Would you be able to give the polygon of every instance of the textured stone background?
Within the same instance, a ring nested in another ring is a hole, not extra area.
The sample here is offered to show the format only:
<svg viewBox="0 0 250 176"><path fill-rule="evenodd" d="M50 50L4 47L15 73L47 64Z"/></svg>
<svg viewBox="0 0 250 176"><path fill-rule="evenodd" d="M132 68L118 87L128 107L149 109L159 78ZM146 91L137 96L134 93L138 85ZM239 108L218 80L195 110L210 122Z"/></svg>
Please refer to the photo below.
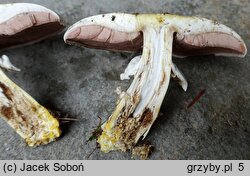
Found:
<svg viewBox="0 0 250 176"><path fill-rule="evenodd" d="M58 141L45 146L34 148L27 147L24 142L4 121L0 119L0 159L132 159L130 153L113 152L105 154L97 150L88 158L88 154L95 148L95 142L85 143L93 129L98 123L98 115L106 119L113 110L117 96L114 92L116 87L120 86L124 89L129 86L129 81L123 82L119 80L119 74L123 72L127 64L133 55L96 50L78 48L73 46L67 46L62 39L63 33L53 38L33 45L1 52L8 55L16 66L23 70L19 73L7 73L13 80L43 105L68 113L72 117L79 119L79 122L64 127L64 134ZM172 80L162 107L160 118L156 121L147 138L155 146L155 150L150 159L250 159L250 53L244 59L208 56L191 57L183 59L174 59L175 62L184 73L189 82L189 87L187 92L182 91L178 84ZM85 17L102 13L113 12L166 12L190 15L202 16L217 20L235 29L250 47L250 0L159 0L155 1L149 0L69 0L28 0L31 2L43 5L60 14L68 26ZM192 108L186 109L187 105L202 89L206 89L205 95ZM15 2L19 1L0 0L0 3Z"/></svg>

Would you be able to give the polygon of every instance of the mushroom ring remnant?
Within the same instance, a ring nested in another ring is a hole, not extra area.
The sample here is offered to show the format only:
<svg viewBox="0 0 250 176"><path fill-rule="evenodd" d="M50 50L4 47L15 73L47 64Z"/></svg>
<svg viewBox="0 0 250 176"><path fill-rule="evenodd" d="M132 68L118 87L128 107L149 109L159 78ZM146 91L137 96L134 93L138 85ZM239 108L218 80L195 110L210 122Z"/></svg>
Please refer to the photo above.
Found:
<svg viewBox="0 0 250 176"><path fill-rule="evenodd" d="M115 51L129 52L142 51L142 56L132 59L125 71L121 76L121 79L129 79L129 76L135 76L128 90L120 93L117 106L110 117L102 126L102 133L97 140L100 145L102 151L107 152L114 150L131 150L135 147L139 140L145 138L158 115L160 108L168 87L171 75L178 78L184 90L187 88L187 82L183 75L172 61L172 55L183 57L193 55L212 54L219 55L245 57L247 50L245 44L238 34L228 27L208 19L196 17L189 17L167 14L135 14L113 13L88 17L76 23L68 29L64 36L65 43L74 44L85 47L110 50Z"/></svg>

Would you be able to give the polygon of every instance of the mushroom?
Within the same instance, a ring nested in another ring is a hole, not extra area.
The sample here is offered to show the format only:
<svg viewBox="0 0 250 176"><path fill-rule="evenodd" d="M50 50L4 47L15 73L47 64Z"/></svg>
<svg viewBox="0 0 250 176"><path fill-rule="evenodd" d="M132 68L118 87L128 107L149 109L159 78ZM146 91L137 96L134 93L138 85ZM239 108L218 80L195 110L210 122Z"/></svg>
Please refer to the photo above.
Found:
<svg viewBox="0 0 250 176"><path fill-rule="evenodd" d="M18 46L22 45L26 45L40 41L44 39L57 33L64 28L63 24L61 22L60 17L56 13L49 9L39 5L28 3L15 3L11 4L0 4L0 49L12 48Z"/></svg>
<svg viewBox="0 0 250 176"><path fill-rule="evenodd" d="M60 136L61 132L59 128L59 122L49 111L37 102L27 93L19 87L6 76L1 68L14 71L19 71L21 70L12 65L7 56L3 55L0 59L0 116L23 138L29 146L36 146L49 143L53 141ZM14 4L10 4L0 5L0 50L19 46L37 42L60 31L63 27L63 26L58 15L52 11L44 7L38 5L25 3L18 3Z"/></svg>
<svg viewBox="0 0 250 176"><path fill-rule="evenodd" d="M238 34L228 27L217 22L203 18L197 17L189 17L167 14L135 14L111 13L86 18L76 23L68 29L64 36L65 43L74 44L85 47L110 50L115 51L127 52L142 51L142 56L132 59L125 71L121 76L121 79L129 79L129 77L134 75L134 79L127 91L121 92L118 99L117 106L110 117L102 126L102 132L97 141L100 145L102 151L107 152L114 150L133 150L139 140L145 138L158 115L163 100L169 85L170 76L177 78L185 91L187 88L187 82L182 73L172 61L172 53L176 56L183 57L193 55L209 54L244 57L247 51L245 44Z"/></svg>

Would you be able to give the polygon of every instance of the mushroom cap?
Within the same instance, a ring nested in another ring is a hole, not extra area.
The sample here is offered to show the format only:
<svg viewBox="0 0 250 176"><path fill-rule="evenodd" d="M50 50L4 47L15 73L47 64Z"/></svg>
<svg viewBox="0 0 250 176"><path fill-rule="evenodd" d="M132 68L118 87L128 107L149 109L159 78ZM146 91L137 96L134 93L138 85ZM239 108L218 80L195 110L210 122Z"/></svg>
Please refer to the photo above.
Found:
<svg viewBox="0 0 250 176"><path fill-rule="evenodd" d="M135 14L113 13L108 14L99 15L86 18L72 25L67 31L64 36L64 41L69 44L75 44L79 46L116 51L134 52L142 50L143 42L143 30L148 27L156 28L165 25L172 26L175 30L173 48L173 54L176 56L182 57L194 55L206 55L211 54L229 56L233 55L234 56L244 57L247 53L247 49L244 42L238 34L228 27L224 25L208 19L196 17L188 17L166 14Z"/></svg>
<svg viewBox="0 0 250 176"><path fill-rule="evenodd" d="M56 13L49 9L39 5L27 3L15 3L13 4L1 4L0 7L0 50L29 44L37 42L55 34L60 31L65 27L61 22L60 17Z"/></svg>

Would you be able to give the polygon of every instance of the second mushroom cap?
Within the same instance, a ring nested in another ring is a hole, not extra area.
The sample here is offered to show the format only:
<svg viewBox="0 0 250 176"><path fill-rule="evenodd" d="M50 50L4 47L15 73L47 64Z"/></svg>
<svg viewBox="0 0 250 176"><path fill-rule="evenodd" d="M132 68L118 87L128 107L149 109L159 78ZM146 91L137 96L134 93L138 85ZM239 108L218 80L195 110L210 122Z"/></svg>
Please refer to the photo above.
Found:
<svg viewBox="0 0 250 176"><path fill-rule="evenodd" d="M16 3L12 4L0 4L0 48L1 50L29 44L37 42L42 40L61 31L64 27L59 16L54 12L47 8L39 5L28 3Z"/></svg>

